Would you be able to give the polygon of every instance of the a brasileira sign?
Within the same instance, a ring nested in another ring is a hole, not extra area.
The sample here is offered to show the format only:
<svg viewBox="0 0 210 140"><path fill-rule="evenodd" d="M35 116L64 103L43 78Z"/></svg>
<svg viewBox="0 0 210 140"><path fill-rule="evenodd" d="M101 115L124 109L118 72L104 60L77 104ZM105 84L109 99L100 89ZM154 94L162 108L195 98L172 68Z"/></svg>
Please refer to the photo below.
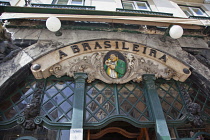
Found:
<svg viewBox="0 0 210 140"><path fill-rule="evenodd" d="M103 41L95 41L85 42L77 44L71 45L69 46L74 54L82 53L87 52L97 51L106 50L116 50L127 51L139 54L145 55L149 55L149 56L159 60L165 62L167 61L166 56L167 55L155 49L150 48L140 44L126 42L124 41L115 41L105 40ZM66 57L68 56L67 53L60 50L59 53L60 58Z"/></svg>
<svg viewBox="0 0 210 140"><path fill-rule="evenodd" d="M40 58L32 63L33 64L31 69L34 75L37 79L46 78L52 75L59 77L64 75L73 76L75 72L84 72L88 74L88 82L92 82L93 80L98 79L108 83L123 83L127 82L131 80L140 82L143 74L155 74L157 78L160 77L167 79L173 79L181 81L185 81L190 75L189 67L185 65L176 59L165 53L156 49L146 46L142 44L129 42L120 40L115 40L101 39L97 40L85 41L73 44L56 50ZM41 66L37 69L34 69L35 64Z"/></svg>

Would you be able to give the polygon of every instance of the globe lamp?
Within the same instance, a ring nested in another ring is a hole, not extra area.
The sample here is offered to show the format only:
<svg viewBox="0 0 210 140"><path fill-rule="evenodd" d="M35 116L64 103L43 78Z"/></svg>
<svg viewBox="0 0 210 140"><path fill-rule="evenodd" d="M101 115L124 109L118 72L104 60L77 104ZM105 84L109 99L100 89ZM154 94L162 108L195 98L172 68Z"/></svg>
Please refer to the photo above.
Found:
<svg viewBox="0 0 210 140"><path fill-rule="evenodd" d="M183 28L181 26L177 25L173 25L170 29L169 31L169 35L174 39L176 39L180 38L183 34Z"/></svg>

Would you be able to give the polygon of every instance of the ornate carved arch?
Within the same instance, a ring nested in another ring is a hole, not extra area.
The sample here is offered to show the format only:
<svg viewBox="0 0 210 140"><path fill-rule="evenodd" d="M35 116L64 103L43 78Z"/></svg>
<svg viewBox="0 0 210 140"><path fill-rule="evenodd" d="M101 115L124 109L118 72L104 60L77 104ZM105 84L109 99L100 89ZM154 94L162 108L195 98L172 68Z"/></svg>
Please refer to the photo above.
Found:
<svg viewBox="0 0 210 140"><path fill-rule="evenodd" d="M142 81L142 74L155 74L157 78L161 77L168 80L172 78L179 81L185 81L189 77L191 73L189 67L167 54L156 49L151 48L141 44L129 42L118 40L95 40L91 41L86 41L70 45L54 51L44 56L33 62L31 69L34 75L37 79L46 78L54 74L56 77L60 77L64 75L73 76L75 72L84 72L88 74L88 82L91 82L96 79L99 79L107 83L116 83L120 84L125 83L131 80L138 82ZM122 77L118 78L114 78L107 74L105 67L105 59L107 59L106 55L110 53L111 51L116 51L119 55L123 55L117 59L122 59L123 56L126 68L125 72Z"/></svg>

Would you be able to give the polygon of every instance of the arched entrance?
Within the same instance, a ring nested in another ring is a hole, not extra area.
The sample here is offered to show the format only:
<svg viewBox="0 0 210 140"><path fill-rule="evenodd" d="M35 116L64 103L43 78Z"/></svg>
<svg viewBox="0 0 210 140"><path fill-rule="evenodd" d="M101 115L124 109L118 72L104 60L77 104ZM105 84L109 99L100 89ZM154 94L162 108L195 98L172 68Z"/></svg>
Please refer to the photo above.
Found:
<svg viewBox="0 0 210 140"><path fill-rule="evenodd" d="M179 126L191 123L199 126L209 115L209 97L205 98L205 93L191 81L185 81L190 75L189 67L170 56L160 51L147 47L143 45L129 42L112 40L95 40L74 44L54 51L33 62L31 69L33 75L28 77L1 102L0 111L1 127L6 129L19 124L25 129L35 130L41 126L47 127L46 138L51 135L51 139L64 140L69 139L69 132L71 139L92 139L107 139L114 136L133 139L143 139L148 137L149 132L149 139L156 138L161 139L178 138ZM122 127L124 124L108 126L115 122L125 122L129 124L128 130ZM190 110L191 105L196 105L196 110ZM114 71L113 77L111 74L115 68L119 70ZM129 131L135 127L135 131ZM5 136L5 132L0 135ZM154 136L150 137L151 133Z"/></svg>

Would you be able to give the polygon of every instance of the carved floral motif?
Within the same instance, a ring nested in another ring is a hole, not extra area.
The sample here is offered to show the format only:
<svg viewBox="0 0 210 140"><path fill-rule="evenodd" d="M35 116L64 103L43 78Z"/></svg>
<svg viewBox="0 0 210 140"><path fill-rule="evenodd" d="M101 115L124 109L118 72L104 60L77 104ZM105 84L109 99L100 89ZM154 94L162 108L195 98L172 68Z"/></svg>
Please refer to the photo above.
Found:
<svg viewBox="0 0 210 140"><path fill-rule="evenodd" d="M44 82L42 81L40 82L38 82L36 86L36 91L34 92L33 97L30 104L27 105L24 111L24 115L25 121L23 121L22 125L24 128L29 130L36 129L37 125L36 127L35 121L34 121L39 114L40 112L40 107L41 103L40 102L42 101L40 101L42 93L44 86Z"/></svg>
<svg viewBox="0 0 210 140"><path fill-rule="evenodd" d="M192 101L189 94L183 86L181 89L182 95L183 95L187 110L187 111L189 114L189 118L188 118L192 125L197 126L195 127L199 127L203 126L204 120L201 115L201 106L199 104L192 102Z"/></svg>
<svg viewBox="0 0 210 140"><path fill-rule="evenodd" d="M90 83L96 79L99 79L107 83L115 83L120 84L125 83L131 80L138 82L142 81L142 75L145 74L155 74L157 78L161 77L166 79L170 79L178 75L174 70L158 62L156 62L151 59L133 54L124 52L122 53L125 57L127 62L127 68L126 72L122 78L111 78L111 77L107 75L106 71L104 69L104 56L106 55L107 51L103 51L105 52L100 52L88 54L81 55L61 62L62 63L56 64L49 69L49 72L57 77L60 77L64 75L69 75L67 76L73 77L75 72L82 72L87 73L88 77L87 81Z"/></svg>

